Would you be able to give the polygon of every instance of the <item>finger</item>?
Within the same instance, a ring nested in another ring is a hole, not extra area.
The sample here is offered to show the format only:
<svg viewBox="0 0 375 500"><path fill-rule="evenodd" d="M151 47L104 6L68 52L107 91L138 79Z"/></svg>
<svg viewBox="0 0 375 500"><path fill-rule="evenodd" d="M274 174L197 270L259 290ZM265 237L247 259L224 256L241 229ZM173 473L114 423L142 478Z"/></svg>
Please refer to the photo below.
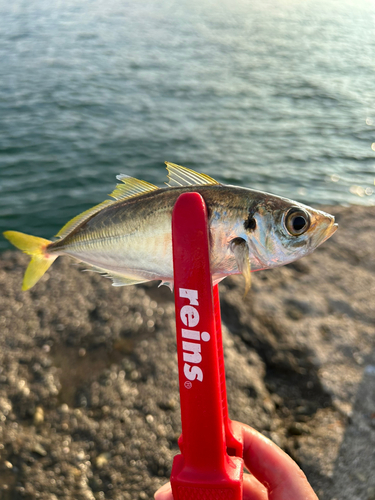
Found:
<svg viewBox="0 0 375 500"><path fill-rule="evenodd" d="M244 474L243 479L243 500L268 500L268 493L266 488L253 476L248 474Z"/></svg>
<svg viewBox="0 0 375 500"><path fill-rule="evenodd" d="M302 471L294 461L290 457L271 441L250 427L239 423L234 423L235 426L241 426L243 435L244 449L243 455L245 463L250 472L269 490L269 499L286 500L303 498L305 500L317 500L317 497L311 487Z"/></svg>
<svg viewBox="0 0 375 500"><path fill-rule="evenodd" d="M155 500L173 500L173 498L171 486L170 482L168 482L160 488L156 492L154 496Z"/></svg>

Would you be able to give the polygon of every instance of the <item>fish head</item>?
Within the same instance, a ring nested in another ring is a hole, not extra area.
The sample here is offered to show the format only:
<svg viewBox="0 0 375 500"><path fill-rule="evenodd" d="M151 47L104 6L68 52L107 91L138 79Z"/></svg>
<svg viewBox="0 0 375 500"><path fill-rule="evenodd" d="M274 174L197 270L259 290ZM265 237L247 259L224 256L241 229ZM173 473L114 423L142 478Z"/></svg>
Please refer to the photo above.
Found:
<svg viewBox="0 0 375 500"><path fill-rule="evenodd" d="M247 215L243 223L244 232L241 236L247 243L252 271L275 267L289 263L309 254L335 233L337 227L334 217L327 213L287 199L263 193L255 199L249 199Z"/></svg>

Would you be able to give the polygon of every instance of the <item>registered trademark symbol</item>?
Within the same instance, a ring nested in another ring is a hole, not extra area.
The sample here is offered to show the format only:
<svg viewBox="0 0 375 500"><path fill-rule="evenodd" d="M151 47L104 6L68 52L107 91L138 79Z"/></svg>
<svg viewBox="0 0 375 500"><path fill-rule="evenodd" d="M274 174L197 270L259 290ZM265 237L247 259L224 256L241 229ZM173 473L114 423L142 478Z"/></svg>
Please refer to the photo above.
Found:
<svg viewBox="0 0 375 500"><path fill-rule="evenodd" d="M189 381L185 381L184 385L186 389L191 389L192 387L192 383Z"/></svg>

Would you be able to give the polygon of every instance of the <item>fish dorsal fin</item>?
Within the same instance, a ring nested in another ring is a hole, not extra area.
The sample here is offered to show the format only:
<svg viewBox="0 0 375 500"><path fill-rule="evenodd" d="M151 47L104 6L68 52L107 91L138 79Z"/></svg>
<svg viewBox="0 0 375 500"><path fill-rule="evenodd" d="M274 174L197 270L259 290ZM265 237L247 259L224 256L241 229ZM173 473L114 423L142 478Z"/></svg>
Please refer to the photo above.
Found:
<svg viewBox="0 0 375 500"><path fill-rule="evenodd" d="M169 183L166 183L169 187L201 185L220 185L217 181L205 174L201 174L189 169L169 162L164 162L167 166Z"/></svg>
<svg viewBox="0 0 375 500"><path fill-rule="evenodd" d="M115 190L109 195L117 200L123 200L127 198L133 197L151 191L159 189L158 187L145 181L139 180L124 174L119 174L116 178L124 184L118 184L115 189Z"/></svg>
<svg viewBox="0 0 375 500"><path fill-rule="evenodd" d="M61 230L57 233L56 237L63 238L81 224L103 209L115 203L119 200L137 196L146 192L155 190L160 188L147 182L133 178L124 174L120 174L116 178L124 183L122 184L118 184L115 189L110 195L112 197L117 201L110 200L106 200L101 203L78 215L65 224Z"/></svg>
<svg viewBox="0 0 375 500"><path fill-rule="evenodd" d="M106 200L101 203L97 205L78 215L65 224L62 228L55 236L59 238L63 238L66 236L83 222L91 217L107 206L109 206L115 202L112 200Z"/></svg>

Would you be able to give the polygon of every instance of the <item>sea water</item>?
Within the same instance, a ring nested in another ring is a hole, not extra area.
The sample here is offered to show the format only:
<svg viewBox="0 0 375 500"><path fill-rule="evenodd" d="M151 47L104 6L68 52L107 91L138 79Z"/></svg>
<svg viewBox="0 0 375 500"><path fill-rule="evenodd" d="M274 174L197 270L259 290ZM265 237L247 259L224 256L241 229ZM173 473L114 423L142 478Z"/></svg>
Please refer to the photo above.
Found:
<svg viewBox="0 0 375 500"><path fill-rule="evenodd" d="M123 173L141 178L161 186L166 179L165 160L204 172L223 182L267 191L317 206L323 204L375 204L375 3L370 0L178 0L62 0L0 1L0 230L11 229L47 237L53 236L68 219L106 198L116 184L115 174ZM0 238L0 249L10 248L9 243Z"/></svg>

